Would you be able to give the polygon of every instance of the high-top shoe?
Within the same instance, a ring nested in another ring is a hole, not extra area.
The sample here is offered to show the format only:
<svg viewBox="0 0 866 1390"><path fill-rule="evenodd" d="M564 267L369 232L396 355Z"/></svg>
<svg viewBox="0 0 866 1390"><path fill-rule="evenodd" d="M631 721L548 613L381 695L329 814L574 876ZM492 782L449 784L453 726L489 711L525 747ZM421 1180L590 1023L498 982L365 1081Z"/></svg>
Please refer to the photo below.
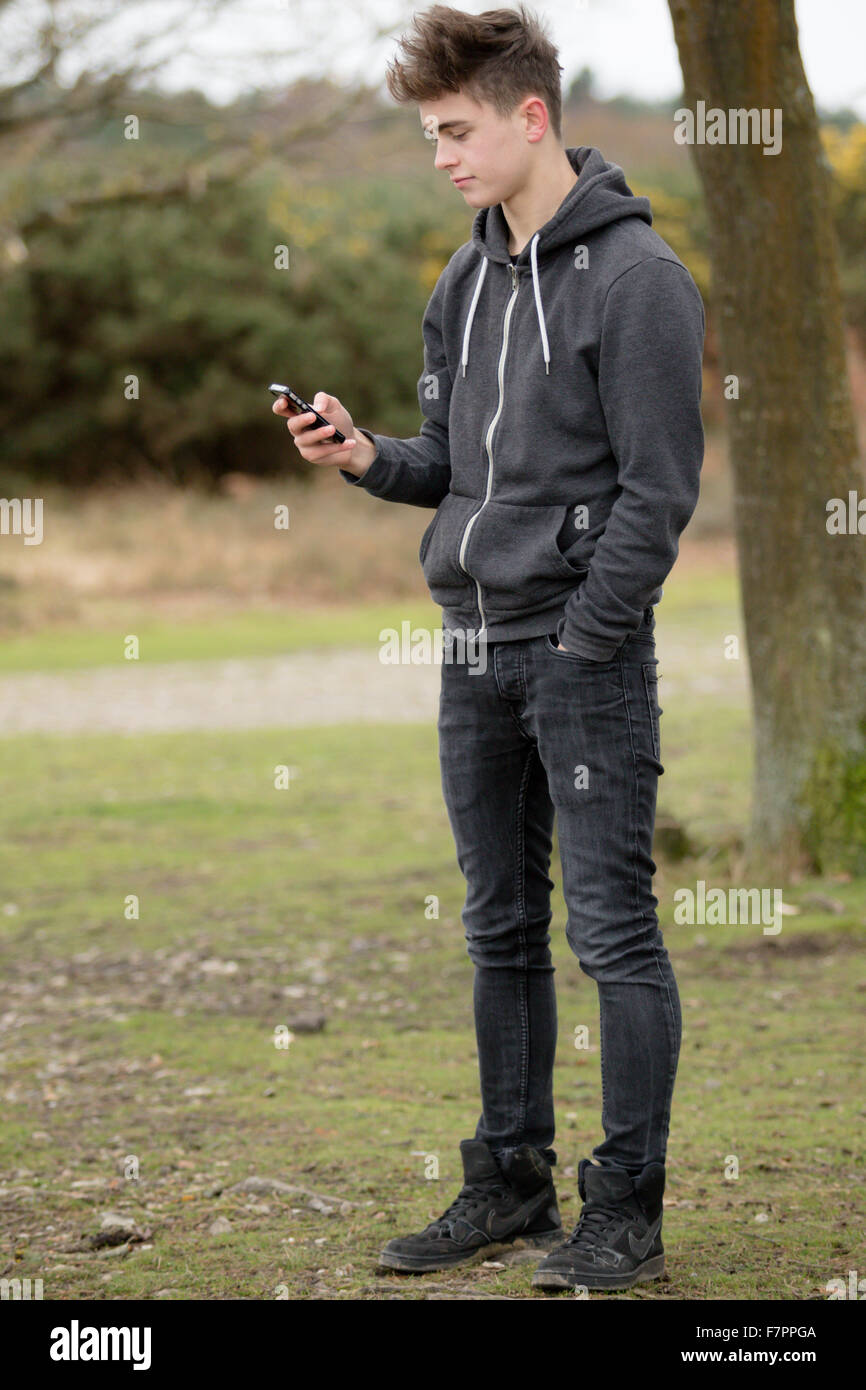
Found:
<svg viewBox="0 0 866 1390"><path fill-rule="evenodd" d="M501 1163L483 1140L463 1140L460 1145L465 1181L457 1197L443 1214L418 1234L391 1239L380 1254L380 1266L415 1273L438 1270L490 1255L509 1247L549 1247L562 1241L562 1228L550 1165L544 1155L528 1144L502 1151Z"/></svg>
<svg viewBox="0 0 866 1390"><path fill-rule="evenodd" d="M599 1166L584 1158L578 1165L578 1186L584 1205L579 1221L565 1243L553 1251L541 1262L532 1279L532 1286L550 1289L584 1287L597 1290L627 1288L637 1282L656 1278L664 1272L664 1252L661 1236L665 1167L652 1162L634 1180L625 1169L613 1166Z"/></svg>

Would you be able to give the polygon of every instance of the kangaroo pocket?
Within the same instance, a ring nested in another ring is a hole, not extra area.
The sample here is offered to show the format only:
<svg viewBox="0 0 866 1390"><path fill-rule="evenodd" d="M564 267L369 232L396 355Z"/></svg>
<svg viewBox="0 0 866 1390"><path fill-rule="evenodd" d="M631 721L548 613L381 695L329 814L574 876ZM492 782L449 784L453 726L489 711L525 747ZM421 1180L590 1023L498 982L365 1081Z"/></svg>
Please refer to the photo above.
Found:
<svg viewBox="0 0 866 1390"><path fill-rule="evenodd" d="M473 514L481 507L482 499L449 492L441 502L432 521L425 531L420 543L419 558L431 596L440 606L454 608L466 601L468 590L474 587L471 579L459 566L457 556L464 530Z"/></svg>
<svg viewBox="0 0 866 1390"><path fill-rule="evenodd" d="M563 551L580 539L578 533L568 535L573 503L547 506L526 506L489 501L479 514L473 525L465 556L466 569L480 583L489 615L504 618L551 602L581 581L587 572L587 565L570 562Z"/></svg>

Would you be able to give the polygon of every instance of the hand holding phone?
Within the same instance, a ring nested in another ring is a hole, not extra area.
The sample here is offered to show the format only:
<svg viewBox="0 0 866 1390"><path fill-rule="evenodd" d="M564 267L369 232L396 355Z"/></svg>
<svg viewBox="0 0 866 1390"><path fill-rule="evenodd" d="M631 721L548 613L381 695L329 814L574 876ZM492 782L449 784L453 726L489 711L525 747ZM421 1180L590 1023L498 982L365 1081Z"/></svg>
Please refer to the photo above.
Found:
<svg viewBox="0 0 866 1390"><path fill-rule="evenodd" d="M369 466L376 451L365 435L357 434L351 417L337 398L318 391L311 405L289 387L278 383L272 383L269 389L277 397L271 409L284 418L298 451L306 461L322 465L339 466L360 478Z"/></svg>
<svg viewBox="0 0 866 1390"><path fill-rule="evenodd" d="M316 423L321 427L328 427L332 429L331 437L334 442L341 444L346 441L346 436L312 406L289 387L273 382L267 389L278 398L285 398L288 407L297 414L312 414Z"/></svg>

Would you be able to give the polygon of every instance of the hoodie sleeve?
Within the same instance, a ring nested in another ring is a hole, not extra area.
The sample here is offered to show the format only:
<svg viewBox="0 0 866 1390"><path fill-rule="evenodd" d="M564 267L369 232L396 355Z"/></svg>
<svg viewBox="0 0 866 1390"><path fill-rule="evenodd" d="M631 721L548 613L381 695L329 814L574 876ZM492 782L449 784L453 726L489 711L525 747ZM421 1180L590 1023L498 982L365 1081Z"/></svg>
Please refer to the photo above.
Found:
<svg viewBox="0 0 866 1390"><path fill-rule="evenodd" d="M562 646L592 661L611 660L626 637L640 626L645 608L653 603L678 554L678 541L697 504L704 443L700 406L705 315L700 293L684 265L655 256L635 264L613 281L606 298L599 349L598 390L617 467L619 492L591 558L587 579L568 601L558 631Z"/></svg>
<svg viewBox="0 0 866 1390"><path fill-rule="evenodd" d="M372 495L382 499L435 509L449 491L451 473L448 426L451 380L445 356L441 327L446 268L439 278L426 308L422 323L424 370L418 382L418 399L424 419L418 437L398 439L357 428L375 444L377 453L361 479L341 468L340 473L348 483L362 487Z"/></svg>

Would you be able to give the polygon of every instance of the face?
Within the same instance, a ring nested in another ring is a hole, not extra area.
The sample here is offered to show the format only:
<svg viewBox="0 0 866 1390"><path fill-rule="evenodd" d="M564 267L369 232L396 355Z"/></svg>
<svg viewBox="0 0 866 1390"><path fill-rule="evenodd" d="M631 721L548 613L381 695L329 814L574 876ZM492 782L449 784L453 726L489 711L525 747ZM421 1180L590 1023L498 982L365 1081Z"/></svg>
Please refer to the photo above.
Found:
<svg viewBox="0 0 866 1390"><path fill-rule="evenodd" d="M531 146L541 138L548 126L546 106L539 98L528 97L507 117L503 118L486 102L479 103L469 96L459 92L419 106L422 129L427 139L436 142L435 168L446 173L468 204L475 208L489 207L507 201L526 184L530 166Z"/></svg>

